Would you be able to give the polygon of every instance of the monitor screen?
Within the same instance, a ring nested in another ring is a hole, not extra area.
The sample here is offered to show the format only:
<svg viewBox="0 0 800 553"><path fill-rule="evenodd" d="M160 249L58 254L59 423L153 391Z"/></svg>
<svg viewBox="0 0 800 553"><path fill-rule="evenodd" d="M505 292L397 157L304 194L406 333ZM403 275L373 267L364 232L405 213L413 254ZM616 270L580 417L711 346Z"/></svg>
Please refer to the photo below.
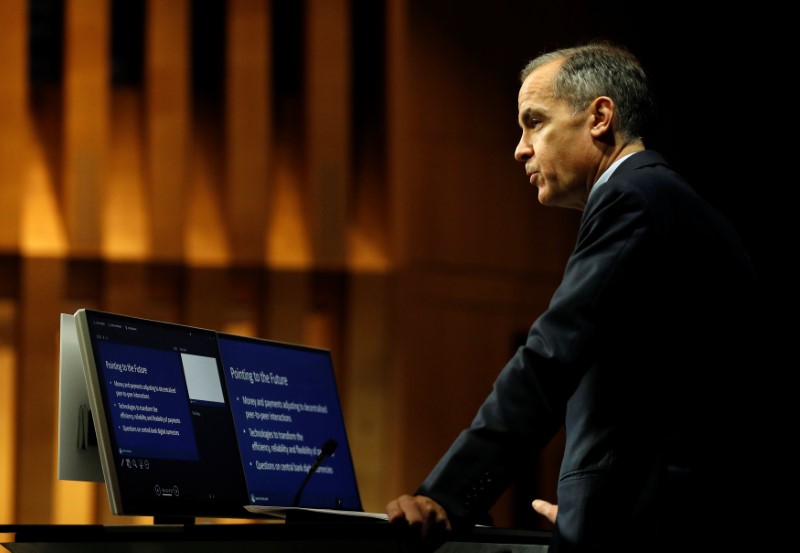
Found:
<svg viewBox="0 0 800 553"><path fill-rule="evenodd" d="M101 464L113 514L119 515L237 517L249 516L242 508L249 500L215 331L86 309L75 313L75 323L84 367L90 405L96 428Z"/></svg>
<svg viewBox="0 0 800 553"><path fill-rule="evenodd" d="M331 356L328 350L235 335L218 333L218 341L234 419L251 505L279 506L361 511L361 504L334 373ZM333 445L331 455L325 458L311 471L326 444Z"/></svg>

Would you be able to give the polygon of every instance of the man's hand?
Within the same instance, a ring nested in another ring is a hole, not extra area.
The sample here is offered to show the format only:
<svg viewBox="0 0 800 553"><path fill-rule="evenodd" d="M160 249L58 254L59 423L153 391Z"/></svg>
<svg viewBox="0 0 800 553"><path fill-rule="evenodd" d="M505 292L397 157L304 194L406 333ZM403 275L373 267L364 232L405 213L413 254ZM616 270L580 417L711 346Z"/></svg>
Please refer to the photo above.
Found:
<svg viewBox="0 0 800 553"><path fill-rule="evenodd" d="M535 511L539 514L545 517L549 522L554 524L555 522L558 510L558 506L556 505L540 499L536 499L532 501L532 506Z"/></svg>
<svg viewBox="0 0 800 553"><path fill-rule="evenodd" d="M451 531L451 524L443 507L428 497L420 495L413 496L405 494L387 503L386 510L389 522L394 523L407 524L421 540L442 540L444 534Z"/></svg>

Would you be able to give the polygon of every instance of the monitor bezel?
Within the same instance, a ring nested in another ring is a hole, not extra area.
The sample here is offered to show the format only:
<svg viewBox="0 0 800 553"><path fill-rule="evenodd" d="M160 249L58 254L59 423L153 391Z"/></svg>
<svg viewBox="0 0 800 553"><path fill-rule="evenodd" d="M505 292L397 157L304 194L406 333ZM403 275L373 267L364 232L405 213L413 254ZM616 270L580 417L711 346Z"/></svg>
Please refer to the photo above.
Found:
<svg viewBox="0 0 800 553"><path fill-rule="evenodd" d="M347 477L354 487L354 506L333 508L331 504L327 506L321 504L309 503L305 496L299 505L280 505L276 504L258 505L264 509L256 509L250 512L265 512L271 509L277 511L282 508L319 509L326 509L344 511L363 512L363 505L360 488L358 482L355 459L353 453L345 419L345 412L339 388L339 381L336 374L331 351L327 349L304 344L273 340L265 338L235 334L226 332L217 331L217 340L225 339L258 346L264 346L309 353L324 356L328 364L332 386L331 392L336 403L339 419L340 433L337 449L339 455L346 449L348 460L348 468L350 472ZM221 353L221 357L224 361L225 355ZM237 427L237 437L240 432ZM245 463L244 457L241 463ZM231 402L231 412L233 407ZM322 445L322 441L318 445Z"/></svg>
<svg viewBox="0 0 800 553"><path fill-rule="evenodd" d="M76 331L83 365L85 381L98 444L98 454L112 514L116 515L153 516L157 520L161 519L168 520L191 517L236 518L257 518L252 514L243 509L246 501L246 486L241 501L212 503L190 508L186 505L174 507L154 500L149 507L146 500L126 498L116 464L114 440L110 430L113 420L107 410L104 398L106 394L100 377L89 315L93 314L99 317L166 328L180 332L197 332L214 338L214 346L217 352L217 362L220 363L215 331L192 326L131 316L112 312L90 309L80 309L74 314ZM226 410L230 414L230 405L225 405ZM244 486L243 468L241 480ZM236 436L232 434L232 439L236 441ZM235 454L239 459L238 449Z"/></svg>

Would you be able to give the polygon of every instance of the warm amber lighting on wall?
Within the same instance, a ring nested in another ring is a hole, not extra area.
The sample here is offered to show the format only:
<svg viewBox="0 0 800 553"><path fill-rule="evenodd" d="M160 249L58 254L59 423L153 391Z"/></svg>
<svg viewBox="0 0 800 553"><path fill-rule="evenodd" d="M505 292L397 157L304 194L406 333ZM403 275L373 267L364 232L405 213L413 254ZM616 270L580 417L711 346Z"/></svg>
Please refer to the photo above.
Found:
<svg viewBox="0 0 800 553"><path fill-rule="evenodd" d="M108 178L104 191L102 218L101 222L103 255L106 259L125 260L143 260L149 258L149 225L143 169L144 163L142 148L143 142L141 134L142 126L141 92L128 88L123 88L112 93L112 113L110 139Z"/></svg>
<svg viewBox="0 0 800 553"><path fill-rule="evenodd" d="M20 249L26 255L48 257L61 257L66 255L68 249L65 231L50 169L44 159L42 146L34 141L30 141L29 155L30 162L27 169L26 182L21 187L23 191L22 206Z"/></svg>
<svg viewBox="0 0 800 553"><path fill-rule="evenodd" d="M16 352L13 336L15 310L13 301L2 299L0 303L0 524L13 520L14 504L16 489L16 465L14 453L16 448L17 404Z"/></svg>
<svg viewBox="0 0 800 553"><path fill-rule="evenodd" d="M187 208L186 249L186 257L188 265L199 266L225 266L229 261L230 257L225 229L226 229L220 198L211 181L210 172L206 170L208 159L203 155L195 155L195 161L196 165L195 176L185 199Z"/></svg>
<svg viewBox="0 0 800 553"><path fill-rule="evenodd" d="M269 216L267 226L267 250L266 254L269 265L289 269L300 269L309 268L312 264L311 248L300 186L300 180L292 169L288 155L279 147L275 157L275 171Z"/></svg>

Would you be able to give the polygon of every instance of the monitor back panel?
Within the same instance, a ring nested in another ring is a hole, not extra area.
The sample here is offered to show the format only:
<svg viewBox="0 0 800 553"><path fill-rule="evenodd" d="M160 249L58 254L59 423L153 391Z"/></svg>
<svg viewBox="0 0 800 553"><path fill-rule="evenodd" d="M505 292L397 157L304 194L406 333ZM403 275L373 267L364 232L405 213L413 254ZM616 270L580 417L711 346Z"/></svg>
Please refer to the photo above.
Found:
<svg viewBox="0 0 800 553"><path fill-rule="evenodd" d="M59 404L58 427L58 479L79 481L104 482L86 384L85 383L84 368L73 314L62 314L60 320L59 363Z"/></svg>

